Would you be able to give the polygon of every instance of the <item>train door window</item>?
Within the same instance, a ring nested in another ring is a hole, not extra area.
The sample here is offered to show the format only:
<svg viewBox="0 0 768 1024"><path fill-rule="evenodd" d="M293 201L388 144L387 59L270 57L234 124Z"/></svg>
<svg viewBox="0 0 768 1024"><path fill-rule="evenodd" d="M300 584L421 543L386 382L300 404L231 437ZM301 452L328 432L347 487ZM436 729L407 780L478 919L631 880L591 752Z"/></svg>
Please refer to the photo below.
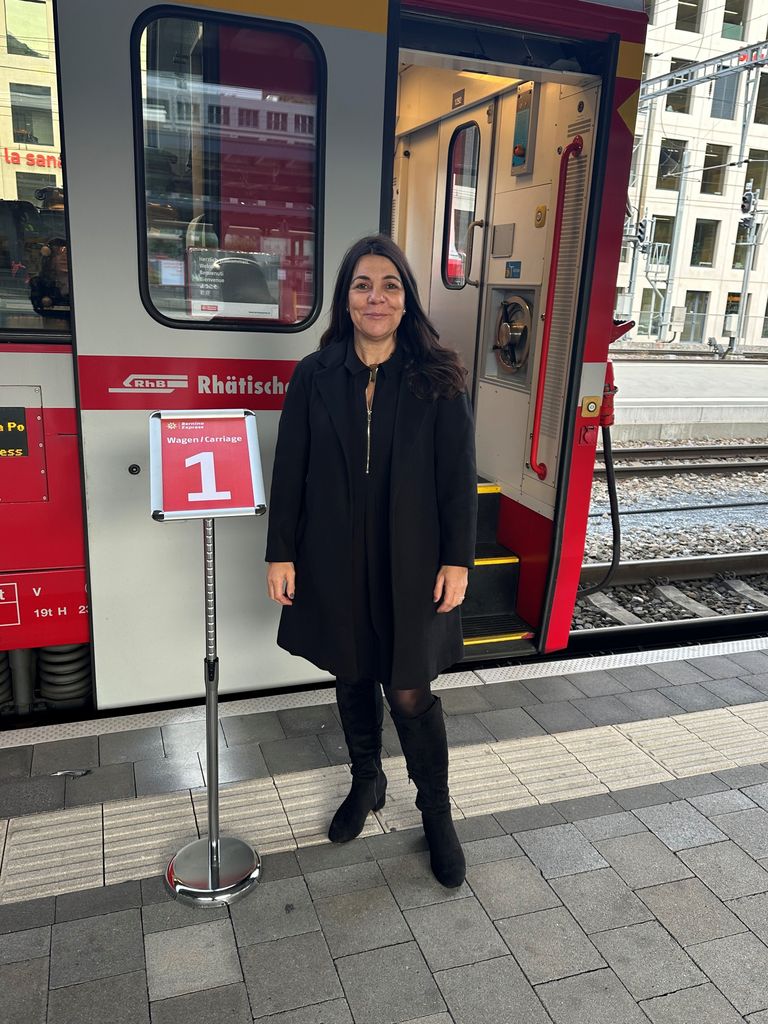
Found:
<svg viewBox="0 0 768 1024"><path fill-rule="evenodd" d="M687 141L663 138L661 142L656 184L657 189L678 191L680 186L680 177L682 170L684 154L687 146Z"/></svg>
<svg viewBox="0 0 768 1024"><path fill-rule="evenodd" d="M133 63L137 71L137 128L143 148L142 189L143 297L149 312L168 325L226 326L288 331L306 326L317 312L319 295L316 239L319 225L319 175L324 71L321 52L310 34L298 29L223 18L202 19L191 16L154 16L137 29Z"/></svg>
<svg viewBox="0 0 768 1024"><path fill-rule="evenodd" d="M5 33L4 76L4 101L8 122L0 162L0 331L14 335L34 330L34 340L45 340L50 333L55 341L70 332L69 269L65 223L52 4L17 0L3 0Z"/></svg>
<svg viewBox="0 0 768 1024"><path fill-rule="evenodd" d="M730 147L716 144L707 144L705 152L704 165L700 189L701 193L719 195L723 194L725 182L725 171L730 158Z"/></svg>
<svg viewBox="0 0 768 1024"><path fill-rule="evenodd" d="M697 219L695 229L690 262L691 266L704 267L713 267L715 260L715 255L718 231L720 222L715 220Z"/></svg>
<svg viewBox="0 0 768 1024"><path fill-rule="evenodd" d="M467 274L470 268L466 265L470 231L468 226L475 220L480 149L480 132L477 123L468 123L457 128L449 144L446 191L446 202L443 237L442 276L445 287L458 290L465 286Z"/></svg>
<svg viewBox="0 0 768 1024"><path fill-rule="evenodd" d="M701 291L686 291L685 300L685 320L680 340L693 343L700 343L704 342L707 315L710 293Z"/></svg>

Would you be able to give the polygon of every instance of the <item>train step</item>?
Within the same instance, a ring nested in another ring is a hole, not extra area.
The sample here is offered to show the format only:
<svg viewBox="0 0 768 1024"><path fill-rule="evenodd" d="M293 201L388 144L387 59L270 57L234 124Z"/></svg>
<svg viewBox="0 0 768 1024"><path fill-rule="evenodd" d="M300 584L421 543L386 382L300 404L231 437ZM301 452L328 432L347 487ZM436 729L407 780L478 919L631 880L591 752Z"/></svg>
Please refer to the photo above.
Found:
<svg viewBox="0 0 768 1024"><path fill-rule="evenodd" d="M462 616L462 624L464 636L464 660L469 661L500 659L515 655L534 653L535 648L532 642L534 634L530 626L514 614L489 614L485 615Z"/></svg>

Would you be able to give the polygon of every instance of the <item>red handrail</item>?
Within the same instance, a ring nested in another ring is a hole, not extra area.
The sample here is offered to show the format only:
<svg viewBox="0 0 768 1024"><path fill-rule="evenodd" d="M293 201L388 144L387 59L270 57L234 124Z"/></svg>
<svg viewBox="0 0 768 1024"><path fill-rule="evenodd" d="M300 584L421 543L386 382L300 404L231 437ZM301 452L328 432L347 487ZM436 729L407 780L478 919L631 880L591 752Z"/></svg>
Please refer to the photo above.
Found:
<svg viewBox="0 0 768 1024"><path fill-rule="evenodd" d="M541 480L545 479L548 471L546 465L538 462L538 452L544 391L546 379L552 317L555 294L555 285L559 261L565 191L567 183L569 157L581 154L583 147L583 138L577 134L563 150L561 157L555 220L553 232L552 255L548 281L546 305L544 319L544 327L538 371L537 388L531 443L530 466Z"/></svg>

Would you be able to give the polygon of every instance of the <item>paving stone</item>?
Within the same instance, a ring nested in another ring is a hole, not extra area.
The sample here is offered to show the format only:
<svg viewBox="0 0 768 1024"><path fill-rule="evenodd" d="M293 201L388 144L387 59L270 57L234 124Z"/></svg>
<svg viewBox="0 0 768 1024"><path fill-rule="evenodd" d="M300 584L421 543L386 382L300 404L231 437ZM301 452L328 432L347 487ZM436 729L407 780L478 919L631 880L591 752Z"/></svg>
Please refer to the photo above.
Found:
<svg viewBox="0 0 768 1024"><path fill-rule="evenodd" d="M408 1024L453 1024L453 1021L451 1017L448 1013L441 1013L419 1018L405 1023Z"/></svg>
<svg viewBox="0 0 768 1024"><path fill-rule="evenodd" d="M524 851L541 871L545 878L552 878L579 872L590 871L607 866L606 862L573 824L564 824L542 829L528 831L519 835L517 839Z"/></svg>
<svg viewBox="0 0 768 1024"><path fill-rule="evenodd" d="M498 709L507 708L517 708L535 704L537 700L524 684L518 681L502 681L502 682L484 685L482 692L484 697L493 707Z"/></svg>
<svg viewBox="0 0 768 1024"><path fill-rule="evenodd" d="M258 1024L354 1024L346 999L336 999L325 1002L258 1018ZM438 1017L422 1018L423 1024L453 1024L449 1019L442 1021Z"/></svg>
<svg viewBox="0 0 768 1024"><path fill-rule="evenodd" d="M768 948L755 936L748 933L744 933L705 942L689 948L690 955L708 977L741 1014L745 1014L768 1007Z"/></svg>
<svg viewBox="0 0 768 1024"><path fill-rule="evenodd" d="M364 841L371 855L380 861L399 857L410 854L421 853L429 849L422 829L418 827L367 837Z"/></svg>
<svg viewBox="0 0 768 1024"><path fill-rule="evenodd" d="M744 1020L726 1000L722 994L711 984L706 984L649 1000L643 1003L642 1008L654 1024L739 1024Z"/></svg>
<svg viewBox="0 0 768 1024"><path fill-rule="evenodd" d="M48 962L44 957L20 963L0 965L0 993L4 994L0 1011L1 1024L46 1024L46 1009L48 997ZM13 993L13 999L7 998L7 993Z"/></svg>
<svg viewBox="0 0 768 1024"><path fill-rule="evenodd" d="M48 957L50 949L51 926L45 926L0 936L0 964L7 964L30 960L40 957ZM0 1006L0 1015L2 1010Z"/></svg>
<svg viewBox="0 0 768 1024"><path fill-rule="evenodd" d="M134 771L137 796L150 795L202 787L204 783L200 760L195 752L181 759L173 758L141 761L134 764Z"/></svg>
<svg viewBox="0 0 768 1024"><path fill-rule="evenodd" d="M0 779L6 782L19 778L29 778L31 771L33 748L32 744L0 749Z"/></svg>
<svg viewBox="0 0 768 1024"><path fill-rule="evenodd" d="M144 969L144 948L139 910L132 909L106 915L54 924L52 931L50 973L50 988L58 988Z"/></svg>
<svg viewBox="0 0 768 1024"><path fill-rule="evenodd" d="M72 739L47 742L34 744L34 748L31 771L32 775L47 775L60 770L93 768L98 766L98 736L91 736Z"/></svg>
<svg viewBox="0 0 768 1024"><path fill-rule="evenodd" d="M169 724L161 727L165 756L170 759L183 760L194 754L200 753L204 756L206 748L206 723L204 719L189 722ZM226 747L226 740L219 724L219 745L222 750Z"/></svg>
<svg viewBox="0 0 768 1024"><path fill-rule="evenodd" d="M659 692L672 701L685 711L694 712L717 709L727 706L727 702L699 683L688 683L675 686L660 687Z"/></svg>
<svg viewBox="0 0 768 1024"><path fill-rule="evenodd" d="M315 735L292 738L262 742L260 747L271 775L300 771L304 771L330 766L330 761L318 739Z"/></svg>
<svg viewBox="0 0 768 1024"><path fill-rule="evenodd" d="M549 1024L549 1019L535 993L512 956L506 956L437 973L435 978L450 1010L452 1020L457 1024L480 1024L484 1022L499 1024L513 1020L517 1024Z"/></svg>
<svg viewBox="0 0 768 1024"><path fill-rule="evenodd" d="M545 702L567 701L576 698L580 698L584 695L573 683L561 676L527 679L524 685L534 696L538 701Z"/></svg>
<svg viewBox="0 0 768 1024"><path fill-rule="evenodd" d="M633 815L628 810L579 821L575 823L580 831L588 841L594 844L596 841L647 832L646 826Z"/></svg>
<svg viewBox="0 0 768 1024"><path fill-rule="evenodd" d="M430 968L434 972L506 955L508 949L480 903L473 896L461 900L405 911L405 918Z"/></svg>
<svg viewBox="0 0 768 1024"><path fill-rule="evenodd" d="M505 714L505 712L494 711L476 715L453 715L445 718L445 726L449 747L468 744L485 743L491 743L496 739L507 738L498 735L487 727L486 720L489 715Z"/></svg>
<svg viewBox="0 0 768 1024"><path fill-rule="evenodd" d="M177 900L152 904L142 909L142 922L145 935L192 926L200 923L201 919L200 908L188 905ZM226 919L228 915L226 907L221 906L205 907L205 922L212 920Z"/></svg>
<svg viewBox="0 0 768 1024"><path fill-rule="evenodd" d="M737 789L768 782L768 769L763 765L755 765L741 766L722 770L715 773L716 777L733 789Z"/></svg>
<svg viewBox="0 0 768 1024"><path fill-rule="evenodd" d="M634 812L660 840L672 850L677 851L720 841L726 838L722 832L686 801L682 800L673 803L640 808Z"/></svg>
<svg viewBox="0 0 768 1024"><path fill-rule="evenodd" d="M344 893L315 900L314 906L331 953L334 958L403 942L408 942L412 937L405 919L387 885L361 892Z"/></svg>
<svg viewBox="0 0 768 1024"><path fill-rule="evenodd" d="M768 1024L768 1009L748 1016L747 1018L742 1018L750 1024Z"/></svg>
<svg viewBox="0 0 768 1024"><path fill-rule="evenodd" d="M494 837L501 836L505 834L499 823L492 814L474 816L458 820L454 822L457 835L462 844Z"/></svg>
<svg viewBox="0 0 768 1024"><path fill-rule="evenodd" d="M745 651L747 652L733 653L728 655L729 659L737 664L749 673L759 673L768 672L768 655L760 651Z"/></svg>
<svg viewBox="0 0 768 1024"><path fill-rule="evenodd" d="M715 816L711 821L743 849L747 854L756 859L768 857L768 812L764 808L754 808Z"/></svg>
<svg viewBox="0 0 768 1024"><path fill-rule="evenodd" d="M635 692L622 694L619 699L630 709L633 719L646 719L661 718L679 714L681 707L656 690L643 690Z"/></svg>
<svg viewBox="0 0 768 1024"><path fill-rule="evenodd" d="M601 726L623 723L627 722L632 716L626 705L614 696L584 697L572 701L573 706L590 720L593 724Z"/></svg>
<svg viewBox="0 0 768 1024"><path fill-rule="evenodd" d="M553 805L568 822L577 822L584 819L620 812L621 808L610 794L598 794L590 796L566 800L556 801Z"/></svg>
<svg viewBox="0 0 768 1024"><path fill-rule="evenodd" d="M416 853L380 861L380 867L399 905L403 910L461 898L471 895L465 882L456 889L448 889L441 885L431 872L428 854Z"/></svg>
<svg viewBox="0 0 768 1024"><path fill-rule="evenodd" d="M707 980L678 943L655 921L602 932L593 936L592 940L620 980L637 1000L650 998L702 983Z"/></svg>
<svg viewBox="0 0 768 1024"><path fill-rule="evenodd" d="M258 743L236 745L231 748L220 749L218 762L219 770L219 781L221 785L253 779L269 777L270 773ZM203 768L204 779L207 779L205 758L201 757Z"/></svg>
<svg viewBox="0 0 768 1024"><path fill-rule="evenodd" d="M103 734L99 737L99 764L104 765L151 759L157 759L165 756L161 729L157 727L150 727Z"/></svg>
<svg viewBox="0 0 768 1024"><path fill-rule="evenodd" d="M656 783L613 791L611 795L616 802L627 811L642 807L672 802L675 800L675 796L666 784Z"/></svg>
<svg viewBox="0 0 768 1024"><path fill-rule="evenodd" d="M252 1024L253 1017L250 1008L245 985L241 982L190 994L182 995L153 1002L152 1007L152 1024L208 1024L215 1021L230 1024Z"/></svg>
<svg viewBox="0 0 768 1024"><path fill-rule="evenodd" d="M238 983L243 979L230 921L225 919L147 935L145 940L147 977L150 1000L165 999L180 995Z"/></svg>
<svg viewBox="0 0 768 1024"><path fill-rule="evenodd" d="M55 916L55 898L51 897L7 904L0 904L0 935L39 927L52 924Z"/></svg>
<svg viewBox="0 0 768 1024"><path fill-rule="evenodd" d="M494 740L518 739L531 736L542 735L546 732L543 727L530 717L530 709L510 708L494 710L476 716L489 733L491 739L485 741L490 743Z"/></svg>
<svg viewBox="0 0 768 1024"><path fill-rule="evenodd" d="M112 800L132 799L136 796L133 763L119 763L91 769L88 775L78 778L66 777L65 798L65 808L105 802Z"/></svg>
<svg viewBox="0 0 768 1024"><path fill-rule="evenodd" d="M57 923L91 917L140 907L142 903L140 885L138 881L129 881L118 884L82 890L77 892L62 894L56 897L55 919Z"/></svg>
<svg viewBox="0 0 768 1024"><path fill-rule="evenodd" d="M336 965L354 1020L371 1024L392 1024L444 1011L445 1004L416 943L411 942L339 958Z"/></svg>
<svg viewBox="0 0 768 1024"><path fill-rule="evenodd" d="M142 905L150 905L156 903L169 901L173 898L168 890L163 876L153 876L140 881L141 887Z"/></svg>
<svg viewBox="0 0 768 1024"><path fill-rule="evenodd" d="M731 899L768 891L768 873L733 842L727 841L681 852L680 857L709 888L723 900Z"/></svg>
<svg viewBox="0 0 768 1024"><path fill-rule="evenodd" d="M485 863L507 859L523 855L522 850L512 837L507 835L504 835L462 844L466 862L469 865Z"/></svg>
<svg viewBox="0 0 768 1024"><path fill-rule="evenodd" d="M679 798L683 799L705 794L725 791L729 786L714 775L707 773L678 779L668 780L665 784L666 788L670 790Z"/></svg>
<svg viewBox="0 0 768 1024"><path fill-rule="evenodd" d="M537 987L537 993L556 1024L585 1024L584 1012L587 1007L589 1024L647 1024L646 1017L610 969L605 969L590 973L545 984Z"/></svg>
<svg viewBox="0 0 768 1024"><path fill-rule="evenodd" d="M570 681L586 696L591 697L612 695L627 692L627 688L611 673L601 670L592 670L579 673L568 674L564 677Z"/></svg>
<svg viewBox="0 0 768 1024"><path fill-rule="evenodd" d="M739 678L719 678L702 682L702 686L714 693L730 705L745 704L766 700L766 694Z"/></svg>
<svg viewBox="0 0 768 1024"><path fill-rule="evenodd" d="M494 813L494 816L506 833L513 834L522 831L541 828L564 823L566 819L551 805L532 805L527 807L523 807Z"/></svg>
<svg viewBox="0 0 768 1024"><path fill-rule="evenodd" d="M367 890L380 886L386 886L386 881L377 863L373 862L362 862L309 873L305 875L305 880L313 900L336 895Z"/></svg>
<svg viewBox="0 0 768 1024"><path fill-rule="evenodd" d="M325 731L338 731L338 724L330 704L323 704L285 709L277 712L277 716L283 729L286 739L318 734Z"/></svg>
<svg viewBox="0 0 768 1024"><path fill-rule="evenodd" d="M712 678L685 660L672 661L655 663L649 667L669 683L673 685L681 685L698 682Z"/></svg>
<svg viewBox="0 0 768 1024"><path fill-rule="evenodd" d="M246 715L222 716L221 723L227 745L232 746L243 743L262 742L284 739L285 734L279 719L277 712L261 712Z"/></svg>
<svg viewBox="0 0 768 1024"><path fill-rule="evenodd" d="M724 792L709 794L689 798L689 802L706 816L711 817L724 814L728 814L739 811L756 808L756 804L737 789Z"/></svg>
<svg viewBox="0 0 768 1024"><path fill-rule="evenodd" d="M302 873L295 852L293 850L262 855L261 860L262 867L261 882L267 882L276 881L283 878L298 876Z"/></svg>
<svg viewBox="0 0 768 1024"><path fill-rule="evenodd" d="M691 876L690 870L655 836L648 832L632 835L599 841L595 844L598 851L631 889L651 886L683 879Z"/></svg>
<svg viewBox="0 0 768 1024"><path fill-rule="evenodd" d="M50 991L47 1023L52 1024L119 1024L149 1024L149 1010L145 972L141 970L112 977L107 985L102 981L92 981ZM195 1018L187 1017L186 1024L195 1024ZM153 1024L161 1018L154 1017ZM164 1018L167 1022L173 1018Z"/></svg>
<svg viewBox="0 0 768 1024"><path fill-rule="evenodd" d="M757 674L751 674L747 676L750 684L755 687L768 694L768 672L762 672Z"/></svg>
<svg viewBox="0 0 768 1024"><path fill-rule="evenodd" d="M609 670L609 674L615 677L628 691L637 691L658 689L660 685L658 675L651 666L643 665L632 665Z"/></svg>
<svg viewBox="0 0 768 1024"><path fill-rule="evenodd" d="M768 894L763 893L757 895L744 897L728 902L728 908L733 911L744 925L764 942L768 942Z"/></svg>
<svg viewBox="0 0 768 1024"><path fill-rule="evenodd" d="M364 862L371 862L375 859L365 840L357 839L347 843L337 844L327 842L299 848L295 854L301 869L305 874L317 871Z"/></svg>
<svg viewBox="0 0 768 1024"><path fill-rule="evenodd" d="M489 701L484 698L484 687L476 686L470 686L440 690L440 697L444 715L469 714L475 714L490 710L492 706Z"/></svg>
<svg viewBox="0 0 768 1024"><path fill-rule="evenodd" d="M504 918L559 906L561 902L536 867L526 858L520 857L511 860L472 865L467 867L467 880L472 890L492 919Z"/></svg>
<svg viewBox="0 0 768 1024"><path fill-rule="evenodd" d="M317 931L260 943L240 949L243 971L251 1005L262 1016L335 1000L343 995L339 979L322 933Z"/></svg>
<svg viewBox="0 0 768 1024"><path fill-rule="evenodd" d="M749 786L743 788L742 791L746 796L759 806L768 809L768 782Z"/></svg>
<svg viewBox="0 0 768 1024"><path fill-rule="evenodd" d="M536 705L526 709L527 713L548 733L553 733L591 728L593 724L588 718L568 701L561 701Z"/></svg>
<svg viewBox="0 0 768 1024"><path fill-rule="evenodd" d="M319 741L329 760L332 765L349 764L350 759L346 742L343 732L339 731L328 731L317 735ZM382 745L382 754L384 754L384 748Z"/></svg>
<svg viewBox="0 0 768 1024"><path fill-rule="evenodd" d="M596 871L566 876L552 881L552 888L587 933L648 921L652 916L648 909L626 885L612 868L605 868Z"/></svg>
<svg viewBox="0 0 768 1024"><path fill-rule="evenodd" d="M34 776L27 779L20 778L0 785L0 819L63 809L65 796L65 777L56 777Z"/></svg>
<svg viewBox="0 0 768 1024"><path fill-rule="evenodd" d="M739 674L740 666L735 662L724 656L704 656L706 657L692 658L687 659L688 663L694 667L699 669L707 676L713 679L719 679L737 677Z"/></svg>
<svg viewBox="0 0 768 1024"><path fill-rule="evenodd" d="M655 916L681 945L686 946L744 931L744 926L735 914L697 878L693 878L646 888L637 894Z"/></svg>
<svg viewBox="0 0 768 1024"><path fill-rule="evenodd" d="M568 911L562 907L498 921L496 926L530 982L534 985L607 966L601 956Z"/></svg>
<svg viewBox="0 0 768 1024"><path fill-rule="evenodd" d="M230 911L238 946L243 946L317 930L320 926L309 894L303 878L298 877L260 884L255 898L238 901L231 906Z"/></svg>

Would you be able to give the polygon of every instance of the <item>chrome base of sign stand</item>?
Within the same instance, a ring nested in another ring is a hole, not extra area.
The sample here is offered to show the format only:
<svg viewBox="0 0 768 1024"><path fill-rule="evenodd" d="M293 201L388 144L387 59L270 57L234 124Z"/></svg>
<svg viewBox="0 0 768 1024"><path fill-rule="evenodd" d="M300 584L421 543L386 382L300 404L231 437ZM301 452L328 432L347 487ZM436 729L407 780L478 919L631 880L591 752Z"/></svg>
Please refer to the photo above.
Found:
<svg viewBox="0 0 768 1024"><path fill-rule="evenodd" d="M261 871L260 856L244 841L234 838L223 837L218 840L218 861L212 861L209 839L199 839L182 848L171 860L166 871L165 880L166 885L176 898L187 904L198 906L217 906L229 904L247 895L258 882Z"/></svg>

